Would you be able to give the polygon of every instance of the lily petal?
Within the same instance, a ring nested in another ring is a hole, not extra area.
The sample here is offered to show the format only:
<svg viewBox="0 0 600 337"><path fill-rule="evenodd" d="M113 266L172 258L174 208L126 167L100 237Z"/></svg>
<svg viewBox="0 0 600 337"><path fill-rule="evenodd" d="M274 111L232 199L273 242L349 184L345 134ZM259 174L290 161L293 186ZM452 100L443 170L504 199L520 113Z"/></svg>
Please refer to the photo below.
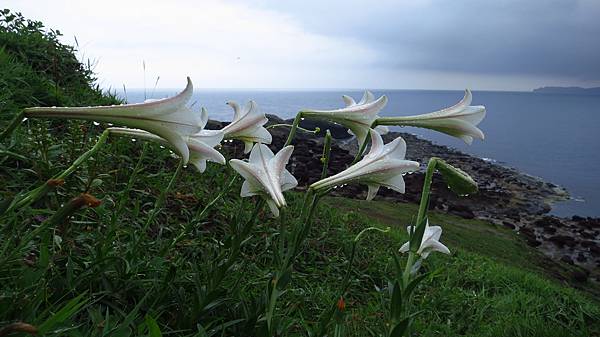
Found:
<svg viewBox="0 0 600 337"><path fill-rule="evenodd" d="M230 101L226 103L234 109L234 117L231 123L226 126L222 129L225 139L236 139L244 142L245 146L244 152L246 153L250 152L253 143L257 143L270 144L272 141L272 136L264 126L268 121L264 113L260 112L257 105L254 101L249 101L243 109L235 101Z"/></svg>
<svg viewBox="0 0 600 337"><path fill-rule="evenodd" d="M461 139L470 145L474 138L484 140L484 134L477 126L485 117L487 109L483 106L470 106L472 99L472 95L471 91L467 89L462 100L453 106L426 114L411 116L389 117L380 118L376 121L378 125L386 125L409 126L427 128L453 136Z"/></svg>
<svg viewBox="0 0 600 337"><path fill-rule="evenodd" d="M424 225L426 226L423 235L421 242L417 251L417 254L421 256L424 259L428 257L430 253L435 251L447 254L451 253L449 249L439 241L442 233L442 228L439 226L429 226L429 221ZM410 242L405 242L401 247L399 251L402 253L408 252L410 248ZM408 226L407 230L410 236L413 226Z"/></svg>
<svg viewBox="0 0 600 337"><path fill-rule="evenodd" d="M235 159L230 160L230 166L246 179L242 186L241 195L243 197L260 194L265 198L274 215L278 216L280 207L286 206L286 202L282 192L288 190L297 186L297 181L285 167L293 151L293 146L287 146L275 154L265 145L258 143L252 149L248 162Z"/></svg>
<svg viewBox="0 0 600 337"><path fill-rule="evenodd" d="M368 191L366 200L370 201L371 200L375 197L380 187L380 185L372 184L368 184Z"/></svg>
<svg viewBox="0 0 600 337"><path fill-rule="evenodd" d="M26 117L64 118L99 121L123 125L128 127L141 129L154 134L168 141L173 149L180 154L185 164L188 162L190 154L186 144L186 136L196 133L202 129L203 118L202 114L194 113L186 106L193 93L193 84L188 76L186 88L176 96L169 98L154 100L148 100L143 103L120 105L85 107L37 107L24 109Z"/></svg>
<svg viewBox="0 0 600 337"><path fill-rule="evenodd" d="M403 139L399 137L385 146L381 137L375 130L370 130L371 140L371 148L368 154L364 156L362 160L351 166L345 170L335 175L323 179L312 184L310 187L316 190L324 190L345 184L354 182L367 184L368 187L367 200L372 200L378 191L380 186L384 186L395 190L401 193L405 192L405 185L402 176L405 173L414 171L419 169L419 163L413 161L405 160L406 145Z"/></svg>
<svg viewBox="0 0 600 337"><path fill-rule="evenodd" d="M225 164L225 159L223 155L213 148L218 145L222 139L222 134L220 131L204 130L198 134L187 137L186 142L183 144L190 155L189 162L195 166L201 174L206 170L206 161L210 161L221 164ZM107 129L113 134L127 136L157 142L169 147L174 147L173 143L156 135L143 130L138 129L120 128L112 127Z"/></svg>
<svg viewBox="0 0 600 337"><path fill-rule="evenodd" d="M350 133L356 136L359 148L365 140L374 121L379 118L378 113L384 108L387 103L387 98L384 94L379 99L375 99L373 94L369 91L365 91L361 100L357 104L352 97L344 95L342 96L345 106L345 108L330 110L306 109L302 111L302 115L307 118L326 120L343 125L348 128ZM384 127L379 129L385 132Z"/></svg>

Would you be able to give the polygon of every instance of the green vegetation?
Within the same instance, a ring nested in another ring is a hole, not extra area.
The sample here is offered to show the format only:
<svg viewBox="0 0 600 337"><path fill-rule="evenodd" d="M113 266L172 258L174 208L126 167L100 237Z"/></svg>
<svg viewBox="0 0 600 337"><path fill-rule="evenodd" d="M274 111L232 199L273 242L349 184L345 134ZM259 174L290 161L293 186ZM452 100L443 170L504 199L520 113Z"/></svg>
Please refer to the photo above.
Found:
<svg viewBox="0 0 600 337"><path fill-rule="evenodd" d="M248 336L266 305L265 290L275 266L280 224L264 208L253 218L256 200L239 198L241 181L230 168L213 165L202 175L190 168L180 171L160 213L154 213L156 201L176 172L178 160L156 144L111 138L106 146L65 182L55 182L53 191L31 206L0 215L0 329L16 321L34 325L42 335L83 336L175 335L180 336ZM585 285L586 293L559 282L564 267L549 270L547 260L524 244L514 233L482 221L467 220L439 213L430 213L430 222L445 228L441 239L454 253L450 256L432 254L422 266L431 273L416 290L415 305L423 310L414 323L421 336L600 336L600 305L587 294L598 292L594 285ZM324 311L338 301L339 288L348 266L352 240L362 229L372 226L391 229L390 233L368 232L358 244L343 319L347 336L378 336L385 328L382 323L389 300L388 280L394 271L392 254L408 239L405 227L417 214L417 206L326 197L317 210L317 216L294 269L292 279L276 308L276 319L287 328L283 335L307 335ZM74 50L57 42L57 32L45 32L40 24L3 11L0 23L0 103L3 130L17 110L30 105L76 105L117 103L113 96L104 94L95 86L92 71L75 60ZM32 190L66 168L94 144L105 125L75 122L61 123L29 120L0 146L0 212L23 189ZM86 192L101 200L102 204L76 209L67 222L52 216ZM300 213L302 194L288 193L287 227L301 225L292 215ZM219 192L226 195L210 206ZM245 223L253 227L246 234L242 227Z"/></svg>

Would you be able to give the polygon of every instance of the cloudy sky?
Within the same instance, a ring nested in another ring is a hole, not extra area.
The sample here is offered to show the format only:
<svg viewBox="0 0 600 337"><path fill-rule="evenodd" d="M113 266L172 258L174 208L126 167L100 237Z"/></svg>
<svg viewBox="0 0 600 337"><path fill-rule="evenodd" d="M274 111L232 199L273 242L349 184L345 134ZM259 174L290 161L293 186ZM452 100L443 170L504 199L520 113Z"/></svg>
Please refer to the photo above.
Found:
<svg viewBox="0 0 600 337"><path fill-rule="evenodd" d="M105 0L101 1L37 0L4 0L1 6L22 12L26 17L42 21L49 27L60 30L66 43L74 44L77 37L81 58L94 60L102 87L129 88L153 87L157 77L161 88L177 88L184 85L185 76L191 76L196 87L213 88L399 88L447 89L526 90L546 85L600 86L600 0L420 0L400 1L314 0L292 1L270 0L187 0L153 1Z"/></svg>

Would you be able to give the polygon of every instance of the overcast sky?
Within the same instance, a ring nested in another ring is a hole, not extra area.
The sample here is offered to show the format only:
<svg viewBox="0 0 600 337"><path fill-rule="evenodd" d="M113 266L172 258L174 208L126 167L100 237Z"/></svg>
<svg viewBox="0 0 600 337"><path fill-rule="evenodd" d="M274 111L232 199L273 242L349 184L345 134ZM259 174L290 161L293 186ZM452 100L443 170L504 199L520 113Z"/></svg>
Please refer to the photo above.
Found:
<svg viewBox="0 0 600 337"><path fill-rule="evenodd" d="M94 60L102 87L120 88L124 85L129 88L153 87L157 77L161 88L178 88L185 85L185 76L191 76L196 87L214 88L393 88L504 90L527 90L546 85L600 86L600 0L452 0L370 1L340 0L330 1L234 0L228 1L206 0L139 1L119 0L88 1L51 0L4 0L1 6L22 12L27 18L43 21L47 27L60 30L66 43L79 42L80 58Z"/></svg>

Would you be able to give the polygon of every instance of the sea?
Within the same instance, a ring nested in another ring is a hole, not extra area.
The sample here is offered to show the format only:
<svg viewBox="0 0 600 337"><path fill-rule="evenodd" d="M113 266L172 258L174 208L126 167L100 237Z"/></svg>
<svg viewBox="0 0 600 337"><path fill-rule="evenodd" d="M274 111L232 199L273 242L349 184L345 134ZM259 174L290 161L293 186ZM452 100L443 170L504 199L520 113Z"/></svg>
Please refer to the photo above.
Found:
<svg viewBox="0 0 600 337"><path fill-rule="evenodd" d="M551 214L568 217L575 215L581 216L600 217L600 96L565 94L550 94L527 92L473 91L473 105L486 105L487 116L479 126L485 134L485 141L474 140L472 146L452 137L429 130L409 127L397 128L398 131L409 132L439 144L445 145L498 164L515 168L522 172L561 186L569 191L572 199L554 204ZM362 95L361 90L272 90L196 89L191 101L195 110L205 106L211 119L226 121L232 118L233 112L226 102L232 100L242 104L249 100L255 100L262 111L285 118L293 118L298 111L304 108L330 109L343 107L342 94L350 95L358 101ZM463 97L463 91L415 90L371 90L378 97L384 94L388 96L388 105L381 111L380 116L399 116L426 113L453 105ZM146 98L161 98L175 95L178 90L135 90L129 89L121 95L130 103L142 102Z"/></svg>

